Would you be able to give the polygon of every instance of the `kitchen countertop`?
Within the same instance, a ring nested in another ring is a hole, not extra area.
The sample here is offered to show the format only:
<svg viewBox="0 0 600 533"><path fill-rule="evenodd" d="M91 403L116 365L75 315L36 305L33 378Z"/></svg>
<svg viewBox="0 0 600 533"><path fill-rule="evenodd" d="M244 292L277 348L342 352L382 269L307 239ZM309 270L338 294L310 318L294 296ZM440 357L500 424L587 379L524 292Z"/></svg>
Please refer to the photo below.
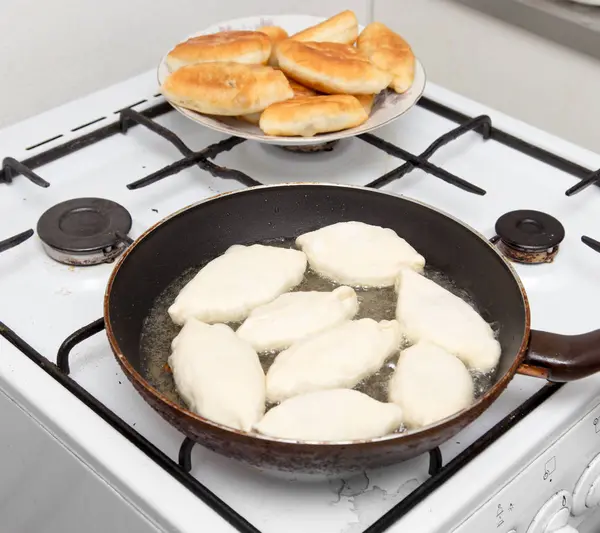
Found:
<svg viewBox="0 0 600 533"><path fill-rule="evenodd" d="M532 32L540 36L594 57L600 60L600 7L583 5L566 0L453 0Z"/></svg>

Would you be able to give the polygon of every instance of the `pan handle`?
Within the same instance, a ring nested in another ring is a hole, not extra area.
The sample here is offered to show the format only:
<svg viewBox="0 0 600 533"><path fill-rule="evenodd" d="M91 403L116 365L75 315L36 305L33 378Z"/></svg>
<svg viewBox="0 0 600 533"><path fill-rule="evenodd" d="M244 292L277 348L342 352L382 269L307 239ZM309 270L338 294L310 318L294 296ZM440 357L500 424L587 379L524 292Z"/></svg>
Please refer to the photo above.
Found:
<svg viewBox="0 0 600 533"><path fill-rule="evenodd" d="M567 382L587 377L600 371L600 329L588 333L576 335L562 335L541 331L531 330L529 345L523 362L516 372L520 374L543 378L555 382Z"/></svg>

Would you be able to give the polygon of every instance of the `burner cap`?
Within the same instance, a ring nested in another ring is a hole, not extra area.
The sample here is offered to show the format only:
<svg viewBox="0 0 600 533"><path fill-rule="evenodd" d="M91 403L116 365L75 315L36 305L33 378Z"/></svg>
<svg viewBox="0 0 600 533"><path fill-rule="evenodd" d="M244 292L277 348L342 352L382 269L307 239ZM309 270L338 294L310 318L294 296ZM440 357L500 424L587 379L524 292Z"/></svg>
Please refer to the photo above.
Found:
<svg viewBox="0 0 600 533"><path fill-rule="evenodd" d="M60 262L78 266L97 264L112 261L121 253L130 240L127 236L132 224L131 216L125 208L115 202L99 198L79 198L66 201L51 207L40 217L37 227L37 233L44 245L46 252L53 258Z"/></svg>
<svg viewBox="0 0 600 533"><path fill-rule="evenodd" d="M512 260L527 263L550 262L558 251L558 245L564 240L565 232L563 225L555 218L545 213L532 210L516 210L503 215L496 221L495 230L505 251L509 249L507 254Z"/></svg>

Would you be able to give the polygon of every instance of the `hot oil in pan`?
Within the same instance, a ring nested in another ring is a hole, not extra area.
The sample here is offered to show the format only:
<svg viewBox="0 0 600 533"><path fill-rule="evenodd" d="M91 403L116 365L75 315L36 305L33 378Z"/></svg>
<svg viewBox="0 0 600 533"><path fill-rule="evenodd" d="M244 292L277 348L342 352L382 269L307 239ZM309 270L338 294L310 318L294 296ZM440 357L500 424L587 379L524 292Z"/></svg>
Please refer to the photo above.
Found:
<svg viewBox="0 0 600 533"><path fill-rule="evenodd" d="M171 342L181 329L172 323L167 311L179 292L198 273L199 267L188 270L170 284L157 298L144 324L140 344L142 355L142 371L145 378L158 390L170 400L185 407L176 390L173 378L167 366ZM355 288L359 301L359 312L354 319L371 318L378 321L395 319L396 295L394 289L390 288L368 289ZM360 383L356 388L380 401L387 401L387 384L395 368L398 353L395 353L377 373ZM340 285L321 277L309 269L300 285L293 291L331 291ZM470 295L442 273L426 266L425 275L476 308ZM476 398L486 392L494 383L495 372L483 373L471 371L475 386ZM276 357L277 351L258 354L265 373ZM290 248L294 247L294 239L278 239L260 242L262 244ZM240 323L231 323L231 327L236 330ZM492 324L495 332L497 328Z"/></svg>
<svg viewBox="0 0 600 533"><path fill-rule="evenodd" d="M141 369L143 376L150 384L170 400L182 406L186 407L176 390L173 378L167 366L167 362L171 349L171 342L179 332L181 328L172 322L167 311L177 295L186 284L194 277L198 270L196 267L188 270L170 284L159 296L155 301L143 325L140 346L142 362Z"/></svg>

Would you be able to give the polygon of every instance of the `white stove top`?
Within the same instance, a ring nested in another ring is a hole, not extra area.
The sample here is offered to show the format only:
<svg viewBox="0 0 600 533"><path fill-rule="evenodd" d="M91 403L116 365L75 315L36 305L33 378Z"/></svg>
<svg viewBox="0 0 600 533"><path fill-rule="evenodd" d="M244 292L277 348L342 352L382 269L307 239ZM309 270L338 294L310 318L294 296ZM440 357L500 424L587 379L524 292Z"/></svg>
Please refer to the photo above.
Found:
<svg viewBox="0 0 600 533"><path fill-rule="evenodd" d="M536 209L553 215L565 225L566 237L553 264L516 267L530 298L533 328L568 334L588 331L600 327L596 305L600 298L600 255L580 242L582 234L600 240L600 189L593 186L568 199L564 193L578 179L474 133L469 133L440 150L430 161L488 191L484 197L470 194L417 169L383 189L424 201L457 217L492 238L497 217L514 209ZM0 184L1 240L33 227L45 209L70 198L97 196L115 201L127 208L133 217L132 238L175 210L213 194L242 187L238 182L214 177L195 166L145 188L129 190L126 185L182 158L170 143L139 125L124 135L118 134L35 170L51 187L39 188L20 175L10 185ZM428 478L428 455L381 471L366 472L348 480L310 481L269 477L196 446L193 451L193 475L263 533L295 532L360 533ZM122 489L123 493L165 530L227 532L233 528L0 337L0 389L23 402L85 458L98 465L99 472ZM45 254L36 236L0 256L0 319L48 359L55 362L59 345L75 330L101 317L103 296L112 265L77 268L56 263ZM591 378L578 384L567 385L389 530L446 533L483 499L486 492L550 436L559 431L600 392L600 378ZM275 147L246 142L215 158L216 164L241 170L265 184L293 181L322 181L363 185L404 163L359 139L343 141L331 154L291 154ZM115 111L146 98L136 111L158 103L154 71L0 132L1 156L22 160L116 120ZM103 332L76 346L70 357L71 377L176 462L183 437L149 408L131 387L114 360ZM494 125L590 168L600 168L600 157L549 136L430 84L426 96L470 115L490 114ZM477 421L441 448L444 465L543 386L542 380L517 376L499 400ZM418 106L397 121L374 134L415 154L457 125ZM155 121L175 132L195 151L225 138L189 121L174 111L158 117ZM550 405L560 405L550 418L539 419L540 413ZM509 443L521 430L528 436L516 447ZM25 148L59 135L63 136L31 150ZM103 117L107 117L85 128L76 127Z"/></svg>

